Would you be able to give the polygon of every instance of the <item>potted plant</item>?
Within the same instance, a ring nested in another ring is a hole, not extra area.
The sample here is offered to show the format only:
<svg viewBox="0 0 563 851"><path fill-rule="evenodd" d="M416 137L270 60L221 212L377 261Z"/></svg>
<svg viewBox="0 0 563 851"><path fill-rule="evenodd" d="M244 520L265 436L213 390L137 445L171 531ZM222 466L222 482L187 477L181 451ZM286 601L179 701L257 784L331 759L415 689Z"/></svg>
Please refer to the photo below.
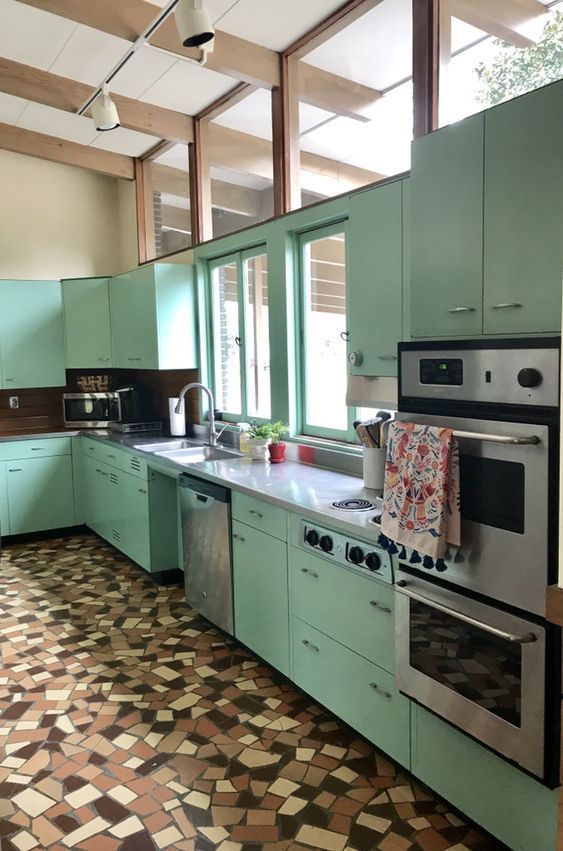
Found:
<svg viewBox="0 0 563 851"><path fill-rule="evenodd" d="M270 442L271 436L270 430L271 426L268 422L263 424L252 426L248 433L248 445L250 458L254 460L266 460L267 448Z"/></svg>
<svg viewBox="0 0 563 851"><path fill-rule="evenodd" d="M277 421L269 425L269 430L271 441L268 447L271 463L280 463L285 461L285 456L286 444L280 439L289 433L288 425L281 421Z"/></svg>

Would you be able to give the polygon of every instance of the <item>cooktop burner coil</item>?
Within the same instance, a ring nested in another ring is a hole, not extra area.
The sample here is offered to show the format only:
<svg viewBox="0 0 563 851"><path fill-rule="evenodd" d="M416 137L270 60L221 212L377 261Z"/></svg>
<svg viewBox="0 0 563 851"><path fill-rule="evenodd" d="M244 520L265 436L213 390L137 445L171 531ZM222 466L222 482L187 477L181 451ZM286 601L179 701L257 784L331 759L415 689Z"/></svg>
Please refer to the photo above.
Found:
<svg viewBox="0 0 563 851"><path fill-rule="evenodd" d="M378 506L366 499L360 498L351 498L333 502L331 506L337 509L345 511L369 511L374 509Z"/></svg>

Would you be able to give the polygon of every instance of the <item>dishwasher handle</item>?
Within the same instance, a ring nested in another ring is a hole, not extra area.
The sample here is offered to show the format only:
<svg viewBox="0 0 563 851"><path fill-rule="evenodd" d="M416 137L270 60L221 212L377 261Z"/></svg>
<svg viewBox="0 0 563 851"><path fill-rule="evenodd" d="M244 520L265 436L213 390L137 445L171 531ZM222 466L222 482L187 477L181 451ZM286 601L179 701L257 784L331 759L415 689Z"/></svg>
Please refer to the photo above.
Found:
<svg viewBox="0 0 563 851"><path fill-rule="evenodd" d="M198 502L203 503L211 501L215 501L225 503L230 503L231 499L231 494L229 489L225 487L203 479L197 478L189 474L184 473L179 476L179 486L181 490L191 492Z"/></svg>

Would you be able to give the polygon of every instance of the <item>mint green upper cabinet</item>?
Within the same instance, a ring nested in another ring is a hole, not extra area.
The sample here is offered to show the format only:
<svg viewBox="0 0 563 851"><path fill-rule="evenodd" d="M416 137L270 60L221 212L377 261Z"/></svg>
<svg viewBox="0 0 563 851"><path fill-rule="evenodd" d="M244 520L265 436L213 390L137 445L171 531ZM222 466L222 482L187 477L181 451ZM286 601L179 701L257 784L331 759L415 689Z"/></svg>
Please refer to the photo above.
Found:
<svg viewBox="0 0 563 851"><path fill-rule="evenodd" d="M187 369L197 367L195 300L192 268L186 265L174 264L158 264L139 268L133 272L118 276L110 281L110 307L114 366L118 368L151 369Z"/></svg>
<svg viewBox="0 0 563 851"><path fill-rule="evenodd" d="M562 223L563 219L563 82L558 82L485 112L484 289L484 330L486 334L509 333L561 332Z"/></svg>
<svg viewBox="0 0 563 851"><path fill-rule="evenodd" d="M2 365L2 385L3 389L64 386L66 382L61 289L59 281L10 281L0 281L0 353Z"/></svg>
<svg viewBox="0 0 563 851"><path fill-rule="evenodd" d="M93 278L91 279L68 280L62 281L62 289L64 313L66 348L66 364L68 369L97 368L109 368L113 366L112 357L109 303L109 282L107 278Z"/></svg>
<svg viewBox="0 0 563 851"><path fill-rule="evenodd" d="M350 198L348 304L349 352L362 352L362 362L350 367L353 374L375 376L393 376L397 374L397 344L402 338L402 180L371 189Z"/></svg>
<svg viewBox="0 0 563 851"><path fill-rule="evenodd" d="M412 312L411 331L413 337L428 337L478 335L482 334L482 314L484 115L479 114L416 140L412 149L411 194L411 308Z"/></svg>

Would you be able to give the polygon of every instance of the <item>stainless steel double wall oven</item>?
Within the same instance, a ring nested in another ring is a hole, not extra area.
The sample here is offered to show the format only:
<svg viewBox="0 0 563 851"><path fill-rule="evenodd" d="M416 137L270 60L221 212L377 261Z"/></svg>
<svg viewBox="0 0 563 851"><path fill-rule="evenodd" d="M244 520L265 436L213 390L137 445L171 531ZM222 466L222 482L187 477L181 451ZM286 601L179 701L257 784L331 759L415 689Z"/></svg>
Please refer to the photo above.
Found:
<svg viewBox="0 0 563 851"><path fill-rule="evenodd" d="M561 631L545 621L545 594L547 585L557 581L560 339L547 339L405 343L400 345L399 420L452 428L459 442L462 528L461 547L448 549L444 562L428 568L411 550L400 554L396 585L396 620L397 680L401 691L546 782L556 785L559 736L558 710L561 697Z"/></svg>

